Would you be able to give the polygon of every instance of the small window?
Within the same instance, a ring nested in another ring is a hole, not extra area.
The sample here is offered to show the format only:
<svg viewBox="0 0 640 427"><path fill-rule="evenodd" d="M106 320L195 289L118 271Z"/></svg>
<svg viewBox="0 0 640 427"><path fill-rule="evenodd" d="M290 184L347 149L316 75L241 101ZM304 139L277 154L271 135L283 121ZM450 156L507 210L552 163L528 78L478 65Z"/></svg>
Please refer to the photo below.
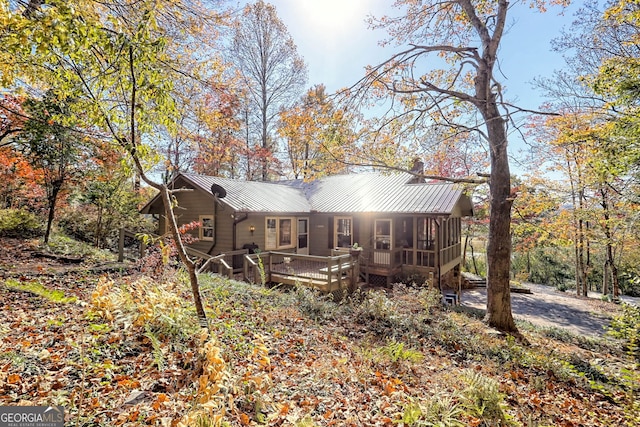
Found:
<svg viewBox="0 0 640 427"><path fill-rule="evenodd" d="M199 235L200 240L207 241L214 241L214 217L211 215L207 215L205 216L200 216L199 219L200 224Z"/></svg>

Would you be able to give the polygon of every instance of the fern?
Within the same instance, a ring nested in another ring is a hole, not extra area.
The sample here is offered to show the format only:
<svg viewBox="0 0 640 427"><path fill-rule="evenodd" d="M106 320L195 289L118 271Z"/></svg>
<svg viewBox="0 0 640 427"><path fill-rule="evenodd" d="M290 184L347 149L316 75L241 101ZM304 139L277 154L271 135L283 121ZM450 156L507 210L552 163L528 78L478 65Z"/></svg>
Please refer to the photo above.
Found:
<svg viewBox="0 0 640 427"><path fill-rule="evenodd" d="M465 400L465 406L473 415L483 420L486 425L497 426L510 426L515 425L512 421L512 416L506 413L507 406L504 402L504 396L499 390L499 386L498 382L475 371L467 370L463 372L463 379L469 385L462 393Z"/></svg>

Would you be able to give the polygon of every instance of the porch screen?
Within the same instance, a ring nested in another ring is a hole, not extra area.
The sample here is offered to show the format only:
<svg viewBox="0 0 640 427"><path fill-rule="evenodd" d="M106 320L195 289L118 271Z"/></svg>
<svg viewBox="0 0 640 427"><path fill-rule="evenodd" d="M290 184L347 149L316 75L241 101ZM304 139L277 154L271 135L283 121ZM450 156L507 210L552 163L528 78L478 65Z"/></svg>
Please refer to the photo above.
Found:
<svg viewBox="0 0 640 427"><path fill-rule="evenodd" d="M375 233L374 237L375 245L375 249L389 250L392 248L391 219L380 219L375 221L375 228L374 226Z"/></svg>

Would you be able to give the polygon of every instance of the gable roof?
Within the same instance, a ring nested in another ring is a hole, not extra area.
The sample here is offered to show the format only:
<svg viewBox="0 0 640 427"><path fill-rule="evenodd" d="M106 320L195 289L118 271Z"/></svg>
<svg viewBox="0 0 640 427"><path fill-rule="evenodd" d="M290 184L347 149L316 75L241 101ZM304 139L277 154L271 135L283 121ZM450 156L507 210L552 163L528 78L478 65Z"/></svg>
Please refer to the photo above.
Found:
<svg viewBox="0 0 640 427"><path fill-rule="evenodd" d="M219 201L240 212L275 213L402 213L450 214L459 202L463 215L472 215L472 206L470 200L457 185L450 183L410 183L413 176L408 173L387 173L374 172L359 174L329 176L310 182L300 180L271 182L245 181L193 174L179 174L173 181L179 185L182 181L212 196L211 187L214 183L225 189L227 194ZM148 213L157 196L142 209L142 213Z"/></svg>

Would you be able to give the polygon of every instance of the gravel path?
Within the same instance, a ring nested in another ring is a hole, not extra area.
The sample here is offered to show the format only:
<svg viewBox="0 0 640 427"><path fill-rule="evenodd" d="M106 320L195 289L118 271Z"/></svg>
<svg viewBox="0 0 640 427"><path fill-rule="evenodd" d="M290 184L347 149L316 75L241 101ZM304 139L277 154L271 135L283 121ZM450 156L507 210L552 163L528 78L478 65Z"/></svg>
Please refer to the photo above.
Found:
<svg viewBox="0 0 640 427"><path fill-rule="evenodd" d="M549 286L533 284L526 284L525 287L531 290L532 294L516 293L512 292L511 296L513 313L515 318L525 320L539 326L548 327L557 327L567 329L576 334L588 336L603 336L612 317L620 311L620 305L600 300L596 293L593 298L578 297L570 292L561 292ZM486 288L477 288L462 291L462 305L480 309L486 309ZM625 298L625 302L638 303L639 299Z"/></svg>

